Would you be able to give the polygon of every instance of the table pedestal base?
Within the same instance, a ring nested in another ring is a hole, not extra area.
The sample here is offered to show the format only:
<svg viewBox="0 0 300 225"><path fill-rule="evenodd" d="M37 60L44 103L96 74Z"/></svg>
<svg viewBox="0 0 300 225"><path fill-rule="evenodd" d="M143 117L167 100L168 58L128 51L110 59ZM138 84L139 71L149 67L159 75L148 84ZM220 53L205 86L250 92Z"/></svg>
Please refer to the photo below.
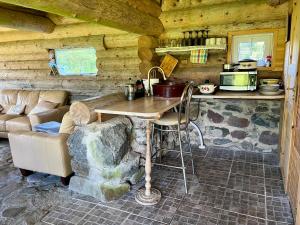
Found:
<svg viewBox="0 0 300 225"><path fill-rule="evenodd" d="M135 199L139 204L148 206L150 205L154 205L158 203L160 201L161 197L161 192L158 190L154 188L151 188L151 193L148 197L145 193L145 188L142 188L138 190L136 194Z"/></svg>

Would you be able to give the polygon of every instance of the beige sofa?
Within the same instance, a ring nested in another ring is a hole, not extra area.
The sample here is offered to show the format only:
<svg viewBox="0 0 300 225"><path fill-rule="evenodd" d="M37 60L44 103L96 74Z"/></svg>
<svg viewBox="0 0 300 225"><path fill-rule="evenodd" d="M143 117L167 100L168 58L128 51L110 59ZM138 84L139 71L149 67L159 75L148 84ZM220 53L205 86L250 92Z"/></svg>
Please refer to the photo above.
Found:
<svg viewBox="0 0 300 225"><path fill-rule="evenodd" d="M8 135L14 166L19 168L23 176L31 175L32 171L45 173L60 176L63 184L68 185L71 174L72 176L71 159L68 152L67 141L69 135L73 130L75 126L68 113L63 118L59 134L50 134L31 131L20 131L10 132Z"/></svg>
<svg viewBox="0 0 300 225"><path fill-rule="evenodd" d="M31 131L34 126L38 124L50 121L61 121L64 114L68 111L69 107L65 105L68 99L68 93L65 91L38 91L16 90L0 90L0 104L3 108L0 114L0 137L7 138L8 132L23 131ZM40 101L47 101L57 103L58 107L54 109L49 110L45 112L31 115L28 115L30 112ZM6 114L6 113L12 105L25 105L25 113L21 115L10 115Z"/></svg>

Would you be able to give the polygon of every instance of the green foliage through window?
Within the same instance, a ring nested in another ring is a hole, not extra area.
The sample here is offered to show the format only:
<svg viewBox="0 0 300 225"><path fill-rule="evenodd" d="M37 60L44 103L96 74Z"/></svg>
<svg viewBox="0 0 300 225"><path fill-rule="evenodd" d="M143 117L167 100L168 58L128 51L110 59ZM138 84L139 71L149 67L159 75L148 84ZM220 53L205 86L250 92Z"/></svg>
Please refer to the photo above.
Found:
<svg viewBox="0 0 300 225"><path fill-rule="evenodd" d="M55 59L57 68L60 75L68 76L69 75L78 75L93 76L97 74L96 55L96 50L93 48L74 48L70 49L56 49L55 52Z"/></svg>

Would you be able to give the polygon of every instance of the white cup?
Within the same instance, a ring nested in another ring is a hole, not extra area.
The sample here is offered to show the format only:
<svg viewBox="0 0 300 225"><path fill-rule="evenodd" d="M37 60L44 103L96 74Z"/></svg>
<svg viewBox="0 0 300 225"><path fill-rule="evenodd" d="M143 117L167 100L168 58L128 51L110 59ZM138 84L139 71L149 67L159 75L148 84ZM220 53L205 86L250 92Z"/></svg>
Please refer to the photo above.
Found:
<svg viewBox="0 0 300 225"><path fill-rule="evenodd" d="M227 44L227 40L225 36L223 39L222 37L222 44L225 45Z"/></svg>
<svg viewBox="0 0 300 225"><path fill-rule="evenodd" d="M222 38L216 38L216 45L221 45L222 43Z"/></svg>
<svg viewBox="0 0 300 225"><path fill-rule="evenodd" d="M209 42L211 46L217 45L216 44L216 38L211 38L209 39L210 41Z"/></svg>
<svg viewBox="0 0 300 225"><path fill-rule="evenodd" d="M206 46L209 46L210 44L210 39L208 38L205 40Z"/></svg>

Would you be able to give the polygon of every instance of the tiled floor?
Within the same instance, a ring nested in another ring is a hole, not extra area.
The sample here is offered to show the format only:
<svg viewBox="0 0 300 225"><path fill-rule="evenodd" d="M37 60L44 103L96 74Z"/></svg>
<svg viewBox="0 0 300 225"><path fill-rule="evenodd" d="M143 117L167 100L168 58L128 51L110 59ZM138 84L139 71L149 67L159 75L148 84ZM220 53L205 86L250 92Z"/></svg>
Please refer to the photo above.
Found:
<svg viewBox="0 0 300 225"><path fill-rule="evenodd" d="M0 158L0 224L35 224L29 222L34 220L39 225L93 225L100 224L123 225L158 224L185 225L289 225L294 224L288 199L284 192L282 180L278 166L278 159L276 155L271 154L249 153L227 149L220 149L212 148L208 150L194 149L195 175L191 174L191 164L189 159L186 160L188 173L187 177L189 193L185 195L183 177L180 170L154 167L152 175L152 185L162 191L162 198L158 205L152 206L143 206L137 203L134 198L137 189L141 187L143 183L136 185L131 192L116 201L108 203L101 203L96 199L70 192L67 188L61 186L59 182L52 177L48 178L43 175L25 179L20 176L18 171L11 164L7 142L0 149L6 155L5 160ZM171 163L178 163L179 159L170 156L163 159ZM9 219L3 216L9 200L9 206L11 210ZM31 218L27 222L22 218ZM28 209L22 209L29 205Z"/></svg>
<svg viewBox="0 0 300 225"><path fill-rule="evenodd" d="M55 208L41 220L46 224L76 224L85 225L108 224L133 224L159 224L186 225L190 224L209 225L281 225L294 224L288 199L284 192L282 180L278 166L278 160L276 155L272 154L250 153L215 148L201 151L196 149L194 155L196 174L191 175L191 165L187 159L189 194L185 194L182 172L178 170L154 167L152 185L161 190L163 196L159 204L152 206L142 206L135 202L134 197L137 188L144 184L138 185L128 194L117 201L105 203L78 198L73 198L71 203L64 203L60 206ZM174 163L179 160L170 156L165 160Z"/></svg>

